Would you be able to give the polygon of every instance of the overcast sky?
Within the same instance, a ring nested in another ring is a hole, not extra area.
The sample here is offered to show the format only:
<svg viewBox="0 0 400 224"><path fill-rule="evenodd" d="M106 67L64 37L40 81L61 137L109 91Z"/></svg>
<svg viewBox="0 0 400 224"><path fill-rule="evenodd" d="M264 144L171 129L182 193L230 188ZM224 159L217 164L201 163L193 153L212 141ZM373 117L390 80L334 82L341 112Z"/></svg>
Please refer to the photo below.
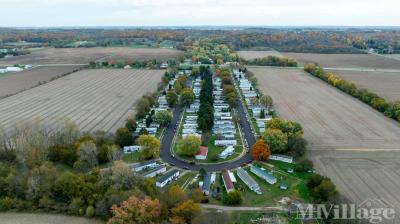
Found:
<svg viewBox="0 0 400 224"><path fill-rule="evenodd" d="M400 26L400 0L225 0L221 1L217 0L0 0L0 26L38 27L49 26L169 26L214 25L292 26L315 25L340 26Z"/></svg>

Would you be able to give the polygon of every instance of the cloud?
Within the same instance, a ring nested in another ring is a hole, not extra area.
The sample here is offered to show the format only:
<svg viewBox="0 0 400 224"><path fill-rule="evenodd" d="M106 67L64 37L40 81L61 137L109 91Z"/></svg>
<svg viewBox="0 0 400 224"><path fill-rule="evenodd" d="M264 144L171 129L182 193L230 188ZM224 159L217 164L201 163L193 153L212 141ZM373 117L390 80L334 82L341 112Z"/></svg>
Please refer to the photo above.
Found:
<svg viewBox="0 0 400 224"><path fill-rule="evenodd" d="M2 20L0 20L0 26L99 26L103 25L126 26L191 25L393 25L400 26L400 13L398 13L400 2L396 0L380 0L378 5L375 0L283 0L279 1L273 0L253 0L249 1L237 0L226 1L214 0L101 0L53 0L49 1L21 0L0 0L2 11Z"/></svg>

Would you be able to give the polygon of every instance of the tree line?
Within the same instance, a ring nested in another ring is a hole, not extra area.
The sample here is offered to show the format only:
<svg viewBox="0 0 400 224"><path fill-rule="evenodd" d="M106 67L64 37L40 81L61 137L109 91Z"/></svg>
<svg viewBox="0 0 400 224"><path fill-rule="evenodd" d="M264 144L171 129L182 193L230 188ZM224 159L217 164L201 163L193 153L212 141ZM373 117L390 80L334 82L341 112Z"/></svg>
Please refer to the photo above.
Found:
<svg viewBox="0 0 400 224"><path fill-rule="evenodd" d="M260 58L256 58L251 60L247 60L243 58L240 58L240 60L242 64L258 66L271 66L290 67L297 67L297 62L293 59L279 57L273 56L268 56L266 57Z"/></svg>
<svg viewBox="0 0 400 224"><path fill-rule="evenodd" d="M346 93L352 96L369 105L373 108L384 114L388 117L398 121L400 121L400 102L387 102L386 100L374 93L373 93L366 89L360 89L353 83L347 81L341 78L338 75L324 71L322 68L314 64L307 64L304 68L305 71L314 76L324 81Z"/></svg>
<svg viewBox="0 0 400 224"><path fill-rule="evenodd" d="M200 107L198 113L198 127L204 132L211 131L214 124L214 114L213 105L214 101L213 96L213 87L212 72L210 71L210 67L201 66L200 69L200 73L203 81L202 85L199 100L200 98Z"/></svg>

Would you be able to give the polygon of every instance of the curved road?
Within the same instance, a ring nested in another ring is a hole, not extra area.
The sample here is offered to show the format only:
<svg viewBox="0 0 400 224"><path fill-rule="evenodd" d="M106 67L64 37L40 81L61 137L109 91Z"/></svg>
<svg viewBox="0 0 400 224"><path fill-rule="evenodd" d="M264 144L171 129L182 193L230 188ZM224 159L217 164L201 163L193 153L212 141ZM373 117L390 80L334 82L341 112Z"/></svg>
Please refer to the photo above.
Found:
<svg viewBox="0 0 400 224"><path fill-rule="evenodd" d="M172 155L170 150L172 146L173 139L176 131L175 128L180 120L184 109L182 105L178 105L175 109L173 113L173 119L170 125L166 129L164 133L163 137L161 141L161 156L162 160L172 165L185 169L193 170L197 171L203 168L207 171L220 171L226 169L233 169L252 161L251 153L247 153L242 157L234 161L227 161L226 163L214 164L191 164L177 158ZM252 132L250 124L246 116L246 113L242 101L239 100L236 109L238 113L239 122L242 128L244 133L244 137L247 141L249 146L252 146L256 140Z"/></svg>

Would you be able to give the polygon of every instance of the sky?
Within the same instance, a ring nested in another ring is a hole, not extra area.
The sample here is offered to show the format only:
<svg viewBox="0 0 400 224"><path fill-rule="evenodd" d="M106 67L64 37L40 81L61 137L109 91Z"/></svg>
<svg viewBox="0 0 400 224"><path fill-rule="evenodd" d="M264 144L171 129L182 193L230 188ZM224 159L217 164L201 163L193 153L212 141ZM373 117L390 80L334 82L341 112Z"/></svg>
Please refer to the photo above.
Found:
<svg viewBox="0 0 400 224"><path fill-rule="evenodd" d="M221 26L225 25L238 26L400 26L400 0L222 0L94 0L0 0L0 27L37 27L82 26L206 26Z"/></svg>

